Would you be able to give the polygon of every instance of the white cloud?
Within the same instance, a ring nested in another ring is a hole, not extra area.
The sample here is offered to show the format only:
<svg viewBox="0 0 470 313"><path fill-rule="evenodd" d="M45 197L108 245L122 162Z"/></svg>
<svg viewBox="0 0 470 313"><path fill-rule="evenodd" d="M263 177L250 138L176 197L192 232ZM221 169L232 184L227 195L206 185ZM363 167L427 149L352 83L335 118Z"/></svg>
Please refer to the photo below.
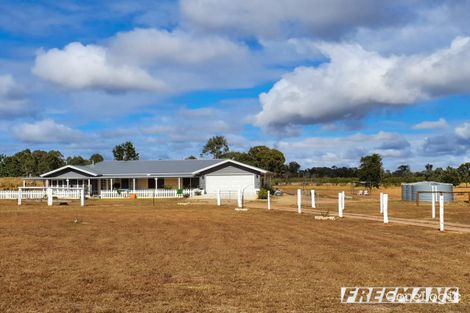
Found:
<svg viewBox="0 0 470 313"><path fill-rule="evenodd" d="M455 39L449 48L440 50L428 55L396 56L383 56L375 52L367 51L358 45L348 44L319 44L320 49L331 61L316 67L298 67L275 84L269 92L260 95L262 110L256 117L256 124L267 129L280 128L297 124L328 123L340 120L349 120L361 118L373 109L390 106L397 107L452 94L470 92L470 65L467 61L470 57L470 37Z"/></svg>
<svg viewBox="0 0 470 313"><path fill-rule="evenodd" d="M37 56L32 72L36 75L42 78L63 86L74 89L102 89L108 91L149 90L161 90L165 87L162 82L153 78L144 70L136 66L121 64L113 61L107 49L96 45L87 45L85 46L77 42L69 44L62 50L56 48L46 51L41 51Z"/></svg>
<svg viewBox="0 0 470 313"><path fill-rule="evenodd" d="M49 119L44 120L31 123L23 123L12 128L12 132L16 138L23 142L30 143L58 143L65 144L77 142L79 140L84 138L84 134L79 131Z"/></svg>
<svg viewBox="0 0 470 313"><path fill-rule="evenodd" d="M462 125L458 127L455 128L455 134L460 138L464 140L470 140L470 123L468 122L467 122Z"/></svg>
<svg viewBox="0 0 470 313"><path fill-rule="evenodd" d="M33 110L32 106L29 102L25 97L23 92L19 86L15 82L11 75L0 75L0 119L3 119L15 117L19 117L31 114Z"/></svg>
<svg viewBox="0 0 470 313"><path fill-rule="evenodd" d="M280 70L264 67L263 58L253 54L244 44L228 40L221 36L196 34L179 30L169 31L153 29L136 29L132 31L119 33L105 41L103 45L86 45L76 42L68 44L63 50L56 48L41 52L37 55L33 73L42 78L71 89L92 89L110 91L132 91L146 90L173 93L212 88L243 88L252 86L279 76Z"/></svg>
<svg viewBox="0 0 470 313"><path fill-rule="evenodd" d="M436 121L424 121L417 124L412 127L415 129L423 130L426 129L439 129L446 128L448 125L447 121L443 118L441 118Z"/></svg>

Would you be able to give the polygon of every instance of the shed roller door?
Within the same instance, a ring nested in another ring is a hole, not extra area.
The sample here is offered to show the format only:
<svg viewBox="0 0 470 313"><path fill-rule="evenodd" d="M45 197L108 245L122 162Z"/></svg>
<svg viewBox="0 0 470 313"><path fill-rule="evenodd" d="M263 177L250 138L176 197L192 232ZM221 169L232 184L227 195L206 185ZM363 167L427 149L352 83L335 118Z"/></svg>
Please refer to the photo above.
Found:
<svg viewBox="0 0 470 313"><path fill-rule="evenodd" d="M206 188L207 192L216 192L217 190L226 191L230 190L231 191L236 191L240 189L244 189L244 191L249 192L253 192L255 189L255 175L227 175L225 176L206 176Z"/></svg>

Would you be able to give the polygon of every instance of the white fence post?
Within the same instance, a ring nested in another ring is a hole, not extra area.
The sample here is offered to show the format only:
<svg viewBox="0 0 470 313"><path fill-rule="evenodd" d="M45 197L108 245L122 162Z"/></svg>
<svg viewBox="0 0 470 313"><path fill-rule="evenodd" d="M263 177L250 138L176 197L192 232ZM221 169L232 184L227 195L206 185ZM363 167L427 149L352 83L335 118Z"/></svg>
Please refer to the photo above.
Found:
<svg viewBox="0 0 470 313"><path fill-rule="evenodd" d="M388 224L389 223L388 212L388 194L383 194L382 199L383 197L383 210L384 220L384 224Z"/></svg>
<svg viewBox="0 0 470 313"><path fill-rule="evenodd" d="M315 194L315 190L311 190L311 204L312 208L316 208L316 203Z"/></svg>
<svg viewBox="0 0 470 313"><path fill-rule="evenodd" d="M380 212L382 215L384 211L383 208L383 197L384 193L382 191L380 194Z"/></svg>
<svg viewBox="0 0 470 313"><path fill-rule="evenodd" d="M47 202L48 206L52 206L53 204L53 192L52 188L48 188L46 192L47 194Z"/></svg>
<svg viewBox="0 0 470 313"><path fill-rule="evenodd" d="M85 204L85 194L84 189L81 189L80 192L80 200L81 206L84 206Z"/></svg>
<svg viewBox="0 0 470 313"><path fill-rule="evenodd" d="M237 200L238 208L242 208L243 207L242 198L242 191L239 189L237 193Z"/></svg>
<svg viewBox="0 0 470 313"><path fill-rule="evenodd" d="M441 194L439 197L439 223L440 231L444 231L444 196Z"/></svg>
<svg viewBox="0 0 470 313"><path fill-rule="evenodd" d="M269 210L271 210L271 201L270 192L268 189L267 195L268 209Z"/></svg>
<svg viewBox="0 0 470 313"><path fill-rule="evenodd" d="M18 205L21 205L22 203L22 190L20 187L18 190Z"/></svg>
<svg viewBox="0 0 470 313"><path fill-rule="evenodd" d="M301 201L302 193L301 189L298 189L297 192L297 199L298 213L301 214L302 212Z"/></svg>
<svg viewBox="0 0 470 313"><path fill-rule="evenodd" d="M220 189L218 189L216 194L217 202L217 206L220 206L221 204L221 194Z"/></svg>
<svg viewBox="0 0 470 313"><path fill-rule="evenodd" d="M432 218L435 219L436 215L436 196L437 196L435 192L437 191L437 186L431 186L431 190L432 192L431 196L432 206Z"/></svg>
<svg viewBox="0 0 470 313"><path fill-rule="evenodd" d="M342 200L342 193L340 193L342 192L338 193L338 215L339 217L343 217L342 202L341 204Z"/></svg>
<svg viewBox="0 0 470 313"><path fill-rule="evenodd" d="M342 202L341 200L342 207L342 211L344 211L345 207L345 193L346 192L342 191Z"/></svg>

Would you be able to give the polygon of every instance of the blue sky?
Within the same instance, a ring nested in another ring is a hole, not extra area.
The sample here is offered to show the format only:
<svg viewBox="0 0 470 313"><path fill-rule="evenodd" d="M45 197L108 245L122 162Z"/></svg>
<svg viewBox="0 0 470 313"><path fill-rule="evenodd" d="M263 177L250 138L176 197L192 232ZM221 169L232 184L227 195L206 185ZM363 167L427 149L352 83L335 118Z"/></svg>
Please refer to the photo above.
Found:
<svg viewBox="0 0 470 313"><path fill-rule="evenodd" d="M219 0L143 1L118 0L111 1L0 1L0 42L0 153L10 154L23 149L58 149L66 155L101 153L110 159L113 145L132 139L144 159L182 158L199 154L204 143L213 135L226 135L232 150L243 151L254 145L267 145L282 150L289 161L298 161L303 167L320 166L357 166L360 157L370 153L381 153L386 168L393 170L400 164L410 164L414 170L421 170L427 162L444 167L470 161L470 66L469 1L292 0L288 1L248 0Z"/></svg>

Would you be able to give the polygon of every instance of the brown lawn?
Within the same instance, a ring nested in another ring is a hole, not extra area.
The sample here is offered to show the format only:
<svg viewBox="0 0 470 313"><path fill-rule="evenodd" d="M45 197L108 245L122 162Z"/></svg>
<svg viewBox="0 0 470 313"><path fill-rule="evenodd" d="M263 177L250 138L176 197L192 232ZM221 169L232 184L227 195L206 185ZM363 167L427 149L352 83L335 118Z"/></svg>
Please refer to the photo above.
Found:
<svg viewBox="0 0 470 313"><path fill-rule="evenodd" d="M441 233L434 229L349 219L337 221L315 221L311 215L262 209L264 202L248 203L260 206L244 212L234 211L235 203L226 203L220 208L210 203L194 203L179 206L177 201L156 201L155 208L151 200L89 201L84 209L76 205L47 207L44 203L28 203L20 208L12 201L0 201L0 312L365 312L470 312L470 234ZM458 286L462 295L461 305L347 305L339 303L340 286ZM349 210L373 210L374 202L349 202ZM278 207L292 205L286 200L276 200ZM398 202L393 207L407 206L403 210L407 215L408 206Z"/></svg>

